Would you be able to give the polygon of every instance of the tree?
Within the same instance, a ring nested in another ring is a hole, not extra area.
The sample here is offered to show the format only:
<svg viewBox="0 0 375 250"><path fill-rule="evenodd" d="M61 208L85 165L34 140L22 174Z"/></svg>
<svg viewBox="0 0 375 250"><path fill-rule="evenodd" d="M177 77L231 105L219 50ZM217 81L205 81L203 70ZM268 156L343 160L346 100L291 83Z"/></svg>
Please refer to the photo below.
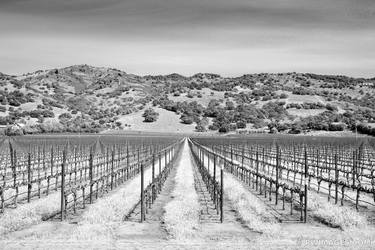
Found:
<svg viewBox="0 0 375 250"><path fill-rule="evenodd" d="M197 132L206 132L207 130L203 125L199 124L195 127L195 128Z"/></svg>
<svg viewBox="0 0 375 250"><path fill-rule="evenodd" d="M242 129L246 128L246 122L242 120L238 121L237 124L236 122L237 128Z"/></svg>
<svg viewBox="0 0 375 250"><path fill-rule="evenodd" d="M70 113L63 113L61 114L60 114L58 118L59 118L59 120L67 119L71 119L72 117Z"/></svg>
<svg viewBox="0 0 375 250"><path fill-rule="evenodd" d="M23 135L23 131L20 127L16 125L14 125L6 127L5 131L5 135L10 136L14 136Z"/></svg>
<svg viewBox="0 0 375 250"><path fill-rule="evenodd" d="M219 133L226 133L230 131L230 129L228 124L223 124L219 129Z"/></svg>
<svg viewBox="0 0 375 250"><path fill-rule="evenodd" d="M197 126L195 128L197 132L206 132L207 130L206 126L208 126L209 122L207 117L203 117L197 124Z"/></svg>
<svg viewBox="0 0 375 250"><path fill-rule="evenodd" d="M42 133L56 133L64 131L65 128L64 127L61 123L54 121L50 121L52 120L48 121L47 121L39 125Z"/></svg>
<svg viewBox="0 0 375 250"><path fill-rule="evenodd" d="M226 109L229 110L234 110L235 107L233 102L231 101L227 101L226 104Z"/></svg>
<svg viewBox="0 0 375 250"><path fill-rule="evenodd" d="M144 117L144 122L155 122L158 118L159 115L154 109L150 108L145 110L142 116Z"/></svg>
<svg viewBox="0 0 375 250"><path fill-rule="evenodd" d="M326 103L326 109L330 111L338 111L338 108L337 107L333 105L328 103L327 105Z"/></svg>
<svg viewBox="0 0 375 250"><path fill-rule="evenodd" d="M212 124L210 125L209 125L208 129L211 130L218 130L219 128L216 124Z"/></svg>
<svg viewBox="0 0 375 250"><path fill-rule="evenodd" d="M332 123L330 124L329 125L329 131L343 131L345 129L345 125L341 123Z"/></svg>
<svg viewBox="0 0 375 250"><path fill-rule="evenodd" d="M192 124L194 122L194 118L191 116L183 114L180 119L181 119L182 123L187 124Z"/></svg>
<svg viewBox="0 0 375 250"><path fill-rule="evenodd" d="M303 131L302 127L300 123L297 123L293 124L291 129L290 129L288 133L291 134L299 134Z"/></svg>
<svg viewBox="0 0 375 250"><path fill-rule="evenodd" d="M284 99L288 98L288 95L285 93L281 93L280 95L280 99Z"/></svg>

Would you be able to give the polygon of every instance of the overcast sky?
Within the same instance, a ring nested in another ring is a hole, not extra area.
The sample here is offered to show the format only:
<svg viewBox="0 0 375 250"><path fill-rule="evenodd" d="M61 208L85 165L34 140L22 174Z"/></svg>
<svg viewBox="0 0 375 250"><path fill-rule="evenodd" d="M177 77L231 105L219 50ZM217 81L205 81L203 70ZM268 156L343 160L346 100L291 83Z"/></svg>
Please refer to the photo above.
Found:
<svg viewBox="0 0 375 250"><path fill-rule="evenodd" d="M167 74L175 72L185 75L189 75L199 72L210 72L228 76L235 76L247 73L266 72L309 72L371 77L375 76L375 0L0 0L0 73L17 74L43 69L55 68L84 63L95 66L113 67L135 74Z"/></svg>

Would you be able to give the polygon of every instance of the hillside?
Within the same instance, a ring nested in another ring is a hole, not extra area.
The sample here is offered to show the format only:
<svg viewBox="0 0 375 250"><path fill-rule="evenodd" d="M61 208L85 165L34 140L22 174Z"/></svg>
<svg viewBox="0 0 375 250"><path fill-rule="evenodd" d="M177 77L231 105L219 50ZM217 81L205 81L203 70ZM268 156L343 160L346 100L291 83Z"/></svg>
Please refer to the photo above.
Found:
<svg viewBox="0 0 375 250"><path fill-rule="evenodd" d="M195 131L203 132L207 131L224 133L237 130L243 133L260 130L264 131L298 133L313 130L333 131L350 130L357 128L360 132L374 134L375 112L375 78L370 79L302 73L271 73L251 74L230 78L215 74L201 73L188 77L177 74L150 76L138 76L115 69L94 67L86 65L76 65L60 69L42 70L17 76L13 76L0 73L0 125L8 126L7 133L12 134L23 133L62 132L95 132L112 129L173 132L189 133ZM147 109L146 117L142 116Z"/></svg>

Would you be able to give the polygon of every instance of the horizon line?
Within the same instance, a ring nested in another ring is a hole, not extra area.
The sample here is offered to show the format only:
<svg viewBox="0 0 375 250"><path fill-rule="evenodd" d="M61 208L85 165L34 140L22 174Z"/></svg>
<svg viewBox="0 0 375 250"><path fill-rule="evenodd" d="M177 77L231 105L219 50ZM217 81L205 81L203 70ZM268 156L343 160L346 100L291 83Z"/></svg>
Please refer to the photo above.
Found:
<svg viewBox="0 0 375 250"><path fill-rule="evenodd" d="M109 69L118 70L125 73L129 75L134 75L143 77L150 76L166 76L176 74L186 78L192 77L197 74L215 74L221 77L226 78L235 78L247 75L264 74L312 74L330 76L342 76L351 78L371 80L375 80L375 75L369 77L363 76L356 76L343 73L337 73L339 74L332 73L328 74L319 72L315 72L309 71L311 72L292 71L278 72L272 71L264 72L260 72L244 73L236 75L223 75L219 73L215 72L198 72L188 76L177 72L173 72L165 74L151 73L145 74L141 74L131 73L119 68L108 66L96 66L89 64L84 63L80 64L76 64L65 66L55 67L35 70L24 73L13 74L11 73L5 73L1 70L0 73L10 76L21 76L34 73L40 71L47 71L57 69L63 69L76 66L87 66L95 68L102 68Z"/></svg>

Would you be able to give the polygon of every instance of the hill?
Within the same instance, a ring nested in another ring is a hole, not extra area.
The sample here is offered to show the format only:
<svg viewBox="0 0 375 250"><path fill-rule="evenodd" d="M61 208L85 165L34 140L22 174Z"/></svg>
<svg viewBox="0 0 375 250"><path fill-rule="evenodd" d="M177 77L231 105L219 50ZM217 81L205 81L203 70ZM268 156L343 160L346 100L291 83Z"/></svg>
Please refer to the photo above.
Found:
<svg viewBox="0 0 375 250"><path fill-rule="evenodd" d="M354 78L345 76L321 75L306 73L271 73L249 74L238 77L223 77L217 74L201 73L188 77L177 74L149 76L138 76L111 68L94 67L87 65L76 65L59 69L43 70L16 76L0 73L0 125L8 126L7 133L78 132L95 132L112 129L180 132L207 131L224 133L237 130L243 133L250 131L264 131L298 133L311 130L335 131L356 129L369 134L374 133L375 113L375 79Z"/></svg>

